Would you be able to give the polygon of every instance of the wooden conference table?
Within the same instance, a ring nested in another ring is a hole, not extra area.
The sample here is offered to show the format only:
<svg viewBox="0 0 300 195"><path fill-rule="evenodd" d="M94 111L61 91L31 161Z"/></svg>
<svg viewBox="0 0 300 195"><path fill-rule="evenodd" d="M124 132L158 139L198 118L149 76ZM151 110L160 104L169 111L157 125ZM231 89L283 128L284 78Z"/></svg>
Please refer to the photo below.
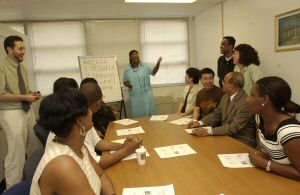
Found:
<svg viewBox="0 0 300 195"><path fill-rule="evenodd" d="M105 139L110 141L127 137L125 136L117 136L116 130L121 129L142 126L146 133L138 135L143 136L143 144L151 156L146 158L146 165L141 166L137 164L137 160L129 160L120 162L105 170L113 181L117 194L122 195L122 188L135 187L158 186L164 185L173 184L176 195L191 195L214 194L218 195L222 193L228 195L265 194L263 195L287 194L289 195L300 194L300 182L296 181L273 174L257 168L242 168L236 169L224 168L216 154L235 153L243 153L251 151L251 147L239 142L228 136L195 137L185 132L185 127L169 123L179 117L174 115L169 115L168 121L149 121L149 117L134 119L140 122L127 126L125 126L114 123L109 124ZM158 147L181 144L186 143L195 150L197 154L183 156L171 158L161 159L153 148Z"/></svg>

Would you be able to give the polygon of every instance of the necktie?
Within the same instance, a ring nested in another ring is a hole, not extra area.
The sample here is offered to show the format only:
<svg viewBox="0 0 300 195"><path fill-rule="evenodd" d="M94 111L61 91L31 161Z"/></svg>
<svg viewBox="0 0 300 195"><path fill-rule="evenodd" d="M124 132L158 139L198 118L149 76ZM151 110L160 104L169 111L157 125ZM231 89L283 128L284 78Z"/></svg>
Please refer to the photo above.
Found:
<svg viewBox="0 0 300 195"><path fill-rule="evenodd" d="M26 94L26 90L24 81L21 71L20 64L18 64L17 72L18 78L18 82L20 93L20 94L24 95ZM28 112L30 108L30 103L28 102L23 101L21 102L22 104L22 109L24 112Z"/></svg>
<svg viewBox="0 0 300 195"><path fill-rule="evenodd" d="M231 98L229 96L227 103L227 108L226 113L228 113L230 109L232 102Z"/></svg>

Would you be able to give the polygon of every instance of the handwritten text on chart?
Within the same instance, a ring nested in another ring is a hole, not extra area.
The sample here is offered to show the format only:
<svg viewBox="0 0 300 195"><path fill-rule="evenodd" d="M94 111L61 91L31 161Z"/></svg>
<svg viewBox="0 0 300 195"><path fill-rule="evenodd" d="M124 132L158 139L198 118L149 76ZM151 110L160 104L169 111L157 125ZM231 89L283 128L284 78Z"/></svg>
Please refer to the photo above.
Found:
<svg viewBox="0 0 300 195"><path fill-rule="evenodd" d="M108 101L119 100L122 98L118 70L115 56L112 56L108 57L81 57L79 58L81 70L82 78L91 77L96 79L102 90L105 95L104 97L104 101ZM110 99L105 99L108 98Z"/></svg>

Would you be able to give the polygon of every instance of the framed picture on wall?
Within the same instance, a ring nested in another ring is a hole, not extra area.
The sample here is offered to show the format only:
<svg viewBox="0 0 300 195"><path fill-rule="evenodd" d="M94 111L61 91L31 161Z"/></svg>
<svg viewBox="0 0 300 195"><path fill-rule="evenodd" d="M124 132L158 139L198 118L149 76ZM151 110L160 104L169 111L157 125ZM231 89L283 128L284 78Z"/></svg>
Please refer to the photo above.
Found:
<svg viewBox="0 0 300 195"><path fill-rule="evenodd" d="M284 13L275 16L275 51L283 51L300 49L300 8Z"/></svg>

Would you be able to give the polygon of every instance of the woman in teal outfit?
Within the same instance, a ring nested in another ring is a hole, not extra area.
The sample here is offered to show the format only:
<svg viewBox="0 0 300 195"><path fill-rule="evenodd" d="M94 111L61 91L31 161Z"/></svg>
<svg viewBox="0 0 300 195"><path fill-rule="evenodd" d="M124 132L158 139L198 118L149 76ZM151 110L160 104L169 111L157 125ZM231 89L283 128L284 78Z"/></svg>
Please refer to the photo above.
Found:
<svg viewBox="0 0 300 195"><path fill-rule="evenodd" d="M131 109L132 117L136 117L151 116L155 114L156 110L155 100L152 93L150 79L150 75L155 75L159 68L162 58L160 57L157 61L156 65L153 69L148 65L140 62L139 58L139 54L137 50L133 50L129 52L129 57L130 63L125 70L123 80L124 85L129 88L129 93L131 105Z"/></svg>

